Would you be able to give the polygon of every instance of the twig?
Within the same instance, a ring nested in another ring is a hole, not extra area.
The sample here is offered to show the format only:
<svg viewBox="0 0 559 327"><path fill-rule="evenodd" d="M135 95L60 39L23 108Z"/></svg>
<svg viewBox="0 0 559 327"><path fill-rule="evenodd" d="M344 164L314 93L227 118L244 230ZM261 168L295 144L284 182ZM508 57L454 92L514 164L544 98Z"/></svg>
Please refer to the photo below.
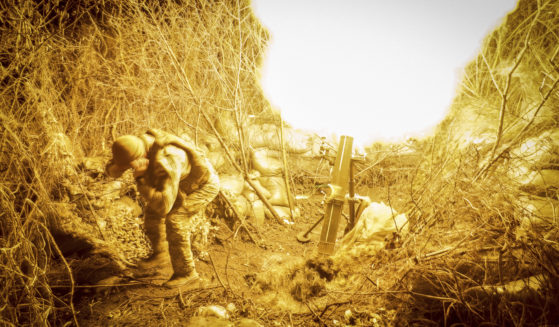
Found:
<svg viewBox="0 0 559 327"><path fill-rule="evenodd" d="M330 308L332 306L340 306L342 305L352 303L349 301L345 301L341 302L338 302L327 304L322 311L320 315L320 317L322 317L329 307Z"/></svg>
<svg viewBox="0 0 559 327"><path fill-rule="evenodd" d="M240 83L240 75L242 68L242 62L243 58L242 55L243 44L242 39L242 31L241 10L238 0L237 2L237 14L239 41L238 61L238 65L236 73L236 78L234 100L234 113L236 125L237 127L241 153L241 161L243 169L245 175L248 174L248 167L246 153L245 154L246 148L244 140L245 136L243 126L240 121L240 114L239 110L240 102L239 96L242 91Z"/></svg>
<svg viewBox="0 0 559 327"><path fill-rule="evenodd" d="M398 234L400 231L396 221L395 216L394 210L391 202L390 191L390 183L387 183L387 196L388 204L390 208L391 212L391 217L394 224L395 229Z"/></svg>
<svg viewBox="0 0 559 327"><path fill-rule="evenodd" d="M159 307L160 311L164 321L166 322L166 326L167 324L167 318L165 314L164 305L165 301L163 300L162 300Z"/></svg>
<svg viewBox="0 0 559 327"><path fill-rule="evenodd" d="M375 295L400 294L406 294L418 296L437 300L453 302L457 302L459 300L453 298L437 296L420 293L412 291L405 290L395 291L385 291L369 292L357 293L353 292L339 291L333 290L329 292L332 293L345 294L360 295L364 295L368 296Z"/></svg>
<svg viewBox="0 0 559 327"><path fill-rule="evenodd" d="M174 294L164 295L157 295L151 294L145 295L143 294L137 297L139 299L153 300L154 299L169 299L174 298L178 295L173 293ZM189 289L183 292L182 290L179 292L187 294L203 292L204 291L211 291L222 288L222 286L213 286L211 287L201 288L197 288ZM138 294L134 293L132 293L136 295Z"/></svg>
<svg viewBox="0 0 559 327"><path fill-rule="evenodd" d="M326 326L328 325L321 319L321 318L310 306L306 300L304 303L310 311L319 321L321 325Z"/></svg>
<svg viewBox="0 0 559 327"><path fill-rule="evenodd" d="M83 288L90 288L111 287L129 286L142 285L151 285L158 286L155 284L146 282L142 282L138 281L138 282L129 283L109 284L105 284L85 285L76 285L75 287L76 289ZM52 285L51 288L66 288L69 286L61 285Z"/></svg>
<svg viewBox="0 0 559 327"><path fill-rule="evenodd" d="M54 238L46 226L41 222L37 221L38 224L45 230L46 234L51 241L51 242L64 264L68 272L70 281L70 297L69 304L76 327L80 327L77 319L76 312L74 307L73 300L75 289L75 283L72 271L66 259L62 253L56 242Z"/></svg>
<svg viewBox="0 0 559 327"><path fill-rule="evenodd" d="M255 192L260 199L278 222L282 225L284 224L283 220L279 216L273 207L266 198L260 191L259 189L254 183L242 169L238 165L233 158L223 140L220 134L215 127L205 112L202 111L202 114L208 124L212 129L219 142L223 148L230 162L237 171L242 174L245 180L251 187Z"/></svg>
<svg viewBox="0 0 559 327"><path fill-rule="evenodd" d="M474 179L474 181L481 177L485 175L489 170L503 155L509 151L524 134L533 123L539 112L558 86L559 82L559 77L553 84L548 92L539 104L533 115L530 120L508 145L504 149L500 151L498 155L493 158L486 166L481 169Z"/></svg>
<svg viewBox="0 0 559 327"><path fill-rule="evenodd" d="M226 292L229 290L225 287L225 286L220 277L214 264L211 254L208 253L208 256L210 260L210 262L213 268L215 274L219 282Z"/></svg>
<svg viewBox="0 0 559 327"><path fill-rule="evenodd" d="M233 291L229 280L228 273L228 266L231 249L231 245L230 245L228 250L226 259L225 268L225 276L229 289L234 296L237 297L239 297Z"/></svg>
<svg viewBox="0 0 559 327"><path fill-rule="evenodd" d="M103 241L107 241L107 239L104 234L99 222L99 218L98 215L85 191L81 182L76 183L78 184L82 193L82 194L86 200L86 201L94 219L95 224L100 235ZM75 177L77 178L79 177L77 173L75 173Z"/></svg>
<svg viewBox="0 0 559 327"><path fill-rule="evenodd" d="M519 132L511 143L496 156L495 155L499 146L501 141L504 122L504 118L506 107L507 96L512 78L512 75L519 65L527 49L529 44L528 40L535 24L536 23L541 12L540 1L538 1L538 8L527 32L526 35L523 46L518 55L514 65L507 75L505 86L505 89L502 91L498 88L494 79L493 80L498 91L502 97L497 135L497 137L489 157L489 163L479 171L479 173L475 175L474 181L486 174L495 162L497 162L503 154L507 152L518 139L527 129L533 122L543 105L547 100L557 84L558 80L555 81L548 93L541 102L528 124Z"/></svg>
<svg viewBox="0 0 559 327"><path fill-rule="evenodd" d="M376 284L369 276L365 276L367 280L371 283L377 288L378 288L377 282Z"/></svg>
<svg viewBox="0 0 559 327"><path fill-rule="evenodd" d="M185 309L186 308L186 304L183 298L182 290L183 289L179 288L179 295L178 293L179 302L181 309Z"/></svg>
<svg viewBox="0 0 559 327"><path fill-rule="evenodd" d="M528 40L532 31L533 27L539 16L540 10L538 10L534 18L531 23L525 39L524 44L518 55L513 67L511 69L507 75L504 90L502 91L498 88L494 79L492 75L491 75L497 89L500 94L502 99L501 104L499 115L499 123L498 127L496 140L493 147L490 158L493 157L501 141L505 115L507 102L507 98L511 83L513 73L515 72L523 58L526 51L528 47Z"/></svg>

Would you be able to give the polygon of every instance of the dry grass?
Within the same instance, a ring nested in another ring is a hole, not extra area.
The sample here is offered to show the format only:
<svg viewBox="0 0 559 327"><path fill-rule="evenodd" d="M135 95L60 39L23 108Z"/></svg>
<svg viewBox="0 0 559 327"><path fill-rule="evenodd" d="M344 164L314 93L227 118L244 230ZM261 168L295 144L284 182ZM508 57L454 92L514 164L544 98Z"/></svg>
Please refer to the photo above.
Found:
<svg viewBox="0 0 559 327"><path fill-rule="evenodd" d="M521 237L518 232L524 209L518 199L522 192L518 186L520 181L510 171L519 165L534 167L538 164L517 158L511 153L527 139L558 128L559 36L558 4L554 1L520 1L517 8L496 31L489 35L479 56L465 68L463 80L449 114L434 137L415 143L423 158L413 170L400 174L393 184L381 181L380 186L398 193L409 216L411 233L404 237L401 248L378 253L369 259L363 273L371 281L382 280L382 287L365 282L357 294L362 294L355 301L375 312L380 307L394 309L397 322L404 325L505 325L510 326L558 324L559 247L556 239L543 238L542 234L529 232ZM535 275L544 285L540 291L526 291L519 294L497 294L487 285L502 285ZM386 166L381 162L375 170L398 167L396 162ZM548 232L559 228L556 224L549 226ZM402 161L400 166L407 166L410 162Z"/></svg>
<svg viewBox="0 0 559 327"><path fill-rule="evenodd" d="M269 106L258 85L258 70L268 36L251 12L248 1L162 1L143 3L112 1L73 1L56 5L48 1L13 1L0 5L0 108L0 268L0 325L59 325L74 320L72 272L48 231L47 211L67 193L62 182L79 183L74 167L83 155L106 154L106 147L115 136L152 127L188 133L200 142L213 132L205 117L216 127L234 153L243 153L244 141L235 130L242 131L248 114L269 117ZM342 289L327 288L330 296L337 300L320 308L310 306L310 314L288 315L290 322L325 324L332 311L360 307L359 318L371 322L375 314L406 324L450 325L454 323L510 325L557 323L558 244L531 233L520 239L514 234L519 224L518 183L507 174L514 160L509 153L526 139L558 125L559 37L558 2L522 0L503 25L487 37L481 54L467 67L451 111L434 137L413 144L420 157L395 156L396 148L376 150L377 161L358 177L358 187L370 186L383 192L378 198L408 214L411 232L402 239L401 247L375 253L366 253L334 268L337 274L353 281ZM546 286L542 292L522 298L494 295L476 297L467 291L483 285L499 285L532 275L542 275ZM64 267L71 291L54 293L47 273L55 261ZM248 306L247 312L261 315L250 299L237 299ZM270 320L287 314L270 311ZM294 177L306 180L297 170ZM315 188L314 183L297 187ZM363 264L356 273L356 262ZM465 142L480 139L480 143Z"/></svg>
<svg viewBox="0 0 559 327"><path fill-rule="evenodd" d="M58 251L46 226L45 212L50 212L50 204L65 197L63 182L80 183L74 168L84 155L105 154L107 143L122 133L143 131L149 127L163 128L177 133L187 132L199 141L211 132L200 116L204 111L216 126L227 126L235 113L242 122L247 115L267 112L269 106L257 82L258 70L268 36L254 16L247 1L202 1L151 1L147 2L95 1L70 1L57 3L48 1L9 1L0 5L0 65L0 114L2 142L0 156L0 260L1 268L0 316L3 325L50 325L72 320L72 293L55 295L50 289L47 273Z"/></svg>

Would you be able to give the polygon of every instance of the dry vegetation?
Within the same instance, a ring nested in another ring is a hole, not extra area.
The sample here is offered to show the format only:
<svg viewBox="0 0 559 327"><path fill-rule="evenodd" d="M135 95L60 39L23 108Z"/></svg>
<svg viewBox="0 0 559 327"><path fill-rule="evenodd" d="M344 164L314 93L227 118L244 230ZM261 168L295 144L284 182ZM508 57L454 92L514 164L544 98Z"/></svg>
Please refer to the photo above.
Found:
<svg viewBox="0 0 559 327"><path fill-rule="evenodd" d="M0 5L0 93L0 251L0 325L60 325L69 321L78 324L77 311L74 307L75 273L49 230L56 223L56 202L65 201L68 183L85 188L75 167L84 156L107 155L107 146L116 135L156 127L179 133L185 131L201 142L217 131L233 154L241 158L245 142L228 125L242 131L248 116L271 117L270 108L257 83L258 70L269 35L253 15L249 1L74 1L62 3L43 1L9 1ZM278 320L283 325L328 325L347 308L354 310L352 324L378 325L546 325L559 323L559 256L557 214L554 223L546 226L545 235L532 229L519 234L524 208L518 200L522 193L521 177L512 172L537 165L538 158L518 157L518 150L525 141L559 129L559 14L558 2L522 0L501 26L487 37L481 53L467 67L450 112L433 137L409 145L415 155L395 155L395 148L370 148L372 160L358 167L357 188L408 214L410 231L381 251L358 252L323 262L307 261L303 272L313 271L314 290L306 293L300 283L297 295L310 310L292 315L271 309L266 317L249 296L234 296L248 315L268 324ZM537 276L539 290L500 294L495 287L532 276ZM68 292L56 292L50 274L54 265L64 267ZM296 167L293 159L292 167L298 189L307 192L315 186L303 176L311 171ZM557 199L556 189L546 191L545 198ZM97 217L92 205L84 207L90 217ZM207 290L207 300L220 297Z"/></svg>
<svg viewBox="0 0 559 327"><path fill-rule="evenodd" d="M521 1L499 28L487 37L481 52L465 69L463 79L449 114L433 138L422 143L425 159L418 167L418 172L411 176L409 187L411 234L404 242L402 251L407 251L405 258L415 258L416 262L404 272L399 281L411 294L403 299L402 315L406 310L412 320L419 312L425 323L452 325L458 322L474 325L486 324L505 325L544 325L557 323L559 268L557 264L559 249L556 236L548 237L557 231L557 212L544 230L523 232L521 226L526 213L525 203L518 200L527 194L521 184L530 171L540 172L539 167L546 160L547 169L557 169L557 148L542 151L539 145L526 140L555 141L546 138L559 127L558 92L559 73L558 42L559 33L558 4L554 1ZM527 291L521 294L499 294L495 288L480 286L505 284L535 275L542 286L538 291ZM543 190L543 196L551 202L557 199L557 186ZM526 151L524 146L545 156L521 156ZM429 252L436 255L425 257Z"/></svg>
<svg viewBox="0 0 559 327"><path fill-rule="evenodd" d="M257 70L269 35L255 19L247 1L159 1L137 2L76 0L64 2L44 1L7 1L0 4L1 113L0 208L1 286L1 318L6 324L40 324L59 321L61 314L68 314L71 298L57 298L53 296L46 276L57 249L48 231L46 217L52 203L66 196L63 182L78 183L75 167L82 155L101 154L114 137L129 132L141 132L152 126L176 132L187 132L196 137L206 137L210 131L206 119L219 127L222 121L230 123L235 116L243 122L247 114L260 115L269 107L257 83Z"/></svg>

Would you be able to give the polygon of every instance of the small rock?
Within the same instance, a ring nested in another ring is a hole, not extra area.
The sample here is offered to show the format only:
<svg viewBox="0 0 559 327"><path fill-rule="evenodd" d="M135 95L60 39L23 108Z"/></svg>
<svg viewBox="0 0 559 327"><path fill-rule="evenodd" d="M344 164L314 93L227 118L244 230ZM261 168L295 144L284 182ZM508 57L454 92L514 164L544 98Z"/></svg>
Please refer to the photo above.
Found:
<svg viewBox="0 0 559 327"><path fill-rule="evenodd" d="M197 316L210 317L216 317L222 319L229 319L229 315L227 311L224 307L217 305L212 305L208 306L202 306L198 308Z"/></svg>
<svg viewBox="0 0 559 327"><path fill-rule="evenodd" d="M344 314L345 319L349 321L352 317L353 316L352 311L348 309L348 310L345 311Z"/></svg>
<svg viewBox="0 0 559 327"><path fill-rule="evenodd" d="M228 305L227 303L226 309L228 312L233 313L237 311L237 309L234 303L229 303Z"/></svg>

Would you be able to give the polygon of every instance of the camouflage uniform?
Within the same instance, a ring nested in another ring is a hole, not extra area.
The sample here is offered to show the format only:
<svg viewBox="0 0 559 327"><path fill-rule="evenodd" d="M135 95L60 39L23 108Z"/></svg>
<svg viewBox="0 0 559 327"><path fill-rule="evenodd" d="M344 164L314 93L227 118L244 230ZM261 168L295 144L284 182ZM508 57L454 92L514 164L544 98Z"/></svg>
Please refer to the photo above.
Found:
<svg viewBox="0 0 559 327"><path fill-rule="evenodd" d="M139 193L146 199L145 220L145 227L147 235L152 244L154 255L169 253L174 273L173 277L192 275L195 271L190 239L194 221L198 221L197 216L203 215L207 204L215 198L219 190L219 177L207 159L197 151L195 146L189 141L158 130L149 130L146 134L155 138L151 146L144 135L142 138L146 146L149 163L146 173L137 179Z"/></svg>

